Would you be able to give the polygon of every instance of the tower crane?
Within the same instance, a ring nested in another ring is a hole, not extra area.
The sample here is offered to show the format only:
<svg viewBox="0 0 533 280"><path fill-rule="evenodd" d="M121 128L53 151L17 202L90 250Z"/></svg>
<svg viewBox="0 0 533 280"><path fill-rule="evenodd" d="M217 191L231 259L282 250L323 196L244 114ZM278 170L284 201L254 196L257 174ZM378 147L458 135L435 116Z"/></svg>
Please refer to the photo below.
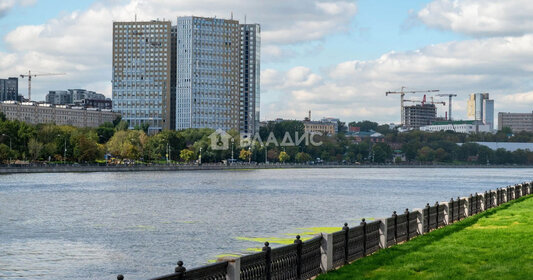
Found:
<svg viewBox="0 0 533 280"><path fill-rule="evenodd" d="M450 122L452 119L452 97L456 97L458 95L456 94L439 94L437 96L447 97L445 96L449 97L449 103L448 101L449 107L448 113L449 117L448 115Z"/></svg>
<svg viewBox="0 0 533 280"><path fill-rule="evenodd" d="M28 72L28 74L20 74L20 77L23 78L27 77L28 79L28 100L31 101L31 83L32 77L45 76L53 76L60 75L64 75L67 73L54 73L36 74L32 74L30 69Z"/></svg>
<svg viewBox="0 0 533 280"><path fill-rule="evenodd" d="M446 104L446 102L442 101L434 101L434 97L433 96L429 98L431 98L431 104L441 104L445 106Z"/></svg>
<svg viewBox="0 0 533 280"><path fill-rule="evenodd" d="M405 100L404 99L405 94L409 93L413 93L432 92L439 92L439 90L433 90L413 91L405 91L406 87L402 86L400 91L388 91L386 92L386 96L388 96L390 94L400 94L401 100L400 109L401 107L401 124L402 126L405 125L405 121L404 104Z"/></svg>

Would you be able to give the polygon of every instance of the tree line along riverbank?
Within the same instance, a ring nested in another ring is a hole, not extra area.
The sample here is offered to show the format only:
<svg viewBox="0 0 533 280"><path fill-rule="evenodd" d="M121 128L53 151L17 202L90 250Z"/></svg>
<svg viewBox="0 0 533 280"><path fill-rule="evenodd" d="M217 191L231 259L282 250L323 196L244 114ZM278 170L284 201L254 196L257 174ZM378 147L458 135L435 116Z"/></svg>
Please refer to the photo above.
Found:
<svg viewBox="0 0 533 280"><path fill-rule="evenodd" d="M231 158L245 162L301 163L322 162L372 164L389 163L426 164L442 163L447 164L516 164L520 165L533 164L533 151L525 150L507 151L503 149L492 150L487 147L471 142L480 141L519 142L533 142L533 133L514 133L506 130L493 134L488 133L466 134L450 131L430 133L421 131L399 132L386 126L366 121L353 124L360 126L362 130L376 130L383 134L383 138L377 143L368 138L362 139L347 135L341 129L335 136L316 136L315 141L321 145L310 145L280 146L273 144L265 145L257 141L252 143L251 147L240 146L240 134L236 131L227 132L234 140L228 148L223 150L212 149L210 135L215 131L210 129L190 129L179 131L164 131L155 135L146 135L147 127L138 127L133 130L128 130L128 124L118 119L111 123L106 123L96 128L79 128L49 124L31 125L23 122L7 120L0 112L0 163L14 163L19 160L25 163L35 162L62 163L102 163L111 159L115 162L166 163L190 163L200 160L204 163L217 163ZM259 129L260 139L268 139L272 133L277 143L282 143L287 132L291 136L304 134L303 124L298 121L273 122Z"/></svg>

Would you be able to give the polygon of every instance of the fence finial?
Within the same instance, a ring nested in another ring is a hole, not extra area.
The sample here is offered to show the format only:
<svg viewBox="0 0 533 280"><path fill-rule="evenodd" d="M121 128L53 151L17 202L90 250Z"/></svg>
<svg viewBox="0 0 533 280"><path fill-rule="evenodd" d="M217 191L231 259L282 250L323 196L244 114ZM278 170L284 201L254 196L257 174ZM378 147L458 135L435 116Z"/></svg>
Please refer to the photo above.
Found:
<svg viewBox="0 0 533 280"><path fill-rule="evenodd" d="M184 263L181 261L178 261L177 263L177 267L175 269L175 273L183 273L187 270L186 269L183 265Z"/></svg>
<svg viewBox="0 0 533 280"><path fill-rule="evenodd" d="M124 276L121 274L120 273L117 277L117 280L124 280Z"/></svg>

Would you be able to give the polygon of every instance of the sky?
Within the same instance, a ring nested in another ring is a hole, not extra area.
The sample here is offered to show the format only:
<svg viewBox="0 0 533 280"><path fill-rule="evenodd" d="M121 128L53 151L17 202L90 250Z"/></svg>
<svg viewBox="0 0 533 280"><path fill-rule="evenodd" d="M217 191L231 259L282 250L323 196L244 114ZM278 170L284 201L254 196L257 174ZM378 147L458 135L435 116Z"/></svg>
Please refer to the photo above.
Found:
<svg viewBox="0 0 533 280"><path fill-rule="evenodd" d="M403 86L412 91L438 89L443 94L459 94L453 101L453 119L466 119L466 101L470 93L487 91L495 102L495 112L533 112L533 2L526 0L413 0L409 1L385 0L290 0L83 0L71 1L49 0L0 0L0 77L4 78L26 73L30 70L34 73L66 73L66 75L38 77L32 81L32 100L44 100L47 91L74 88L83 88L103 93L111 98L111 81L112 21L133 20L136 14L138 20L167 19L175 23L178 16L192 15L223 18L229 18L233 11L234 19L261 24L261 120L280 118L291 119L303 119L311 109L313 120L325 117L337 117L344 121L372 120L382 123L398 123L400 119L400 98L396 95L385 96L385 91L398 91ZM19 80L19 92L27 96L27 80ZM438 115L443 117L449 106L437 104ZM423 94L407 94L408 99L422 100ZM435 96L435 100L448 102L447 98Z"/></svg>

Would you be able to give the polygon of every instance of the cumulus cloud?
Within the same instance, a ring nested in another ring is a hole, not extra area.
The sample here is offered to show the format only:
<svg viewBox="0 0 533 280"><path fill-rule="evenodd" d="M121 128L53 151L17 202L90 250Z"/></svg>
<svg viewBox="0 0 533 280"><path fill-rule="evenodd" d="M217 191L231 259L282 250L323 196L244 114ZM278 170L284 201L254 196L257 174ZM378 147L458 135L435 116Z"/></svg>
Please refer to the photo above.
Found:
<svg viewBox="0 0 533 280"><path fill-rule="evenodd" d="M56 77L48 84L49 78L35 83L35 96L42 99L51 86L58 88L100 86L90 89L101 91L110 96L109 86L104 86L111 78L112 21L132 20L135 14L138 20L167 19L175 22L177 16L195 15L200 16L230 18L231 11L242 23L246 15L247 23L260 23L262 27L262 42L266 59L280 59L293 54L287 46L321 39L330 34L344 31L357 11L355 1L331 0L320 0L314 1L302 0L286 1L282 0L262 1L227 0L223 1L217 0L131 0L126 2L122 1L98 1L86 10L68 13L39 25L30 25L20 26L6 35L4 39L9 52L2 55L8 57L0 62L0 76L11 76L25 72L29 69L40 72L66 72L68 76L56 78L63 84L55 82ZM0 8L8 9L17 4L30 4L31 0L2 0Z"/></svg>
<svg viewBox="0 0 533 280"><path fill-rule="evenodd" d="M465 105L469 94L475 92L489 92L495 101L496 111L531 111L533 107L533 98L531 78L533 72L533 33L517 37L509 37L478 39L432 45L418 50L406 52L391 52L383 55L377 59L365 61L356 60L344 62L317 74L303 67L296 67L284 73L270 70L263 71L268 78L266 86L270 89L270 82L281 81L282 88L272 87L272 91L281 90L285 91L279 101L267 104L267 108L277 108L274 112L287 118L302 118L307 110L312 109L317 117L332 115L348 120L359 120L367 118L383 122L394 120L398 121L400 114L399 97L394 95L386 97L385 92L391 90L398 90L402 86L407 86L412 90L421 90L438 89L445 93L456 93L460 95L454 99L454 115L458 118L466 118ZM437 105L439 115L444 116L447 106ZM422 94L407 96L411 99L421 100ZM442 101L449 101L445 97Z"/></svg>
<svg viewBox="0 0 533 280"><path fill-rule="evenodd" d="M508 0L504 1L496 0L435 0L419 11L417 16L422 22L431 27L462 33L474 36L518 36L533 32L533 19L531 15L533 12L533 6L529 0Z"/></svg>

